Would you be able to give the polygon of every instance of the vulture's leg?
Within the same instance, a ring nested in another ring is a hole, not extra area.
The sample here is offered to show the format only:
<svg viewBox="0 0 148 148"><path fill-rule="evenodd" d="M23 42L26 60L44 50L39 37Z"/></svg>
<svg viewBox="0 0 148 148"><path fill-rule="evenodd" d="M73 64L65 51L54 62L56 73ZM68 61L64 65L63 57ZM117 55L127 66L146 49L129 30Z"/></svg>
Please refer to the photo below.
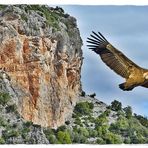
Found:
<svg viewBox="0 0 148 148"><path fill-rule="evenodd" d="M126 82L124 83L119 84L119 88L123 90L124 91L128 91L132 90L135 86L136 85L128 85Z"/></svg>
<svg viewBox="0 0 148 148"><path fill-rule="evenodd" d="M129 91L133 89L134 87L138 86L137 83L138 82L134 80L133 77L129 77L131 78L126 79L126 82L121 84L119 84L119 88L125 91Z"/></svg>
<svg viewBox="0 0 148 148"><path fill-rule="evenodd" d="M125 89L124 84L125 83L121 83L120 85L119 83L119 88L123 90Z"/></svg>

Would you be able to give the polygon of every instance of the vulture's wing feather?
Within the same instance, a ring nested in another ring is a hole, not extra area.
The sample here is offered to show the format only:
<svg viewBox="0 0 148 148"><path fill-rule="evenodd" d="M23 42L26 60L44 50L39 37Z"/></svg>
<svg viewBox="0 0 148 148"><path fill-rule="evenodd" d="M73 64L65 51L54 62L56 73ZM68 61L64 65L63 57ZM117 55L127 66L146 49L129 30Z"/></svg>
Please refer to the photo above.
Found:
<svg viewBox="0 0 148 148"><path fill-rule="evenodd" d="M91 44L87 45L88 47L98 54L99 54L104 63L108 66L118 74L123 77L126 78L128 78L130 74L130 73L129 69L134 66L135 67L139 68L139 66L137 65L129 59L121 52L111 45L99 31L98 33L92 32L91 37L92 38L86 38L88 39L87 42Z"/></svg>

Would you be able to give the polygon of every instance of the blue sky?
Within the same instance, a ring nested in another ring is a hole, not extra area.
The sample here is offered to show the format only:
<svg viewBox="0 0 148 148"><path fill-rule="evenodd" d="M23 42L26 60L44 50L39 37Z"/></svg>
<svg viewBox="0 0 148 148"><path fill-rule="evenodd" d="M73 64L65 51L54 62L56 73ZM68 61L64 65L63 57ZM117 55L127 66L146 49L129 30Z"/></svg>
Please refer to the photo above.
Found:
<svg viewBox="0 0 148 148"><path fill-rule="evenodd" d="M142 67L148 68L148 18L147 20L148 12L148 6L91 6L69 5L62 6L66 12L75 17L76 17L78 25L83 42L83 48L82 46L84 60L82 67L82 80L81 78L83 90L88 94L96 92L98 99L108 104L110 104L114 99L121 101L124 106L130 105L137 114L141 114L148 117L148 89L140 87L135 88L132 92L125 92L119 89L117 86L125 80L119 76L111 70L101 61L100 57L86 47L86 40L89 36L92 30L95 31L100 31L106 38L109 42L113 44L116 48L120 50L127 56L137 64L138 64Z"/></svg>

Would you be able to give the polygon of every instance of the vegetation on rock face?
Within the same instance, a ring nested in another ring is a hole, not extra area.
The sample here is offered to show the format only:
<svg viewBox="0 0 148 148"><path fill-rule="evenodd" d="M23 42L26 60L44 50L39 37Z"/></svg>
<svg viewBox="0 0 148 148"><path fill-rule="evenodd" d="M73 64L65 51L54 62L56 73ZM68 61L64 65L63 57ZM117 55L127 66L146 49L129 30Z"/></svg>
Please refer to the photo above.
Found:
<svg viewBox="0 0 148 148"><path fill-rule="evenodd" d="M6 8L8 6L6 5L0 5L0 10L2 10Z"/></svg>
<svg viewBox="0 0 148 148"><path fill-rule="evenodd" d="M57 138L60 144L68 144L72 143L71 140L70 135L67 131L61 132L63 131L59 131L57 134Z"/></svg>
<svg viewBox="0 0 148 148"><path fill-rule="evenodd" d="M148 118L146 117L144 117L140 115L134 114L134 117L139 120L140 123L144 126L148 128Z"/></svg>
<svg viewBox="0 0 148 148"><path fill-rule="evenodd" d="M75 21L76 20L72 17L69 16L71 15L65 14L64 10L60 7L56 6L56 8L48 7L50 6L44 5L20 5L20 7L24 7L25 6L25 12L28 13L32 10L36 12L41 16L46 18L46 23L51 27L53 27L54 31L58 31L60 30L60 26L59 25L60 21L64 21L65 25L67 26L67 30L69 30L74 27L76 26ZM26 15L22 14L21 18L27 22L27 18ZM68 32L69 34L70 36L70 34L72 30ZM61 19L63 18L67 18L65 19ZM68 18L70 19L66 20Z"/></svg>
<svg viewBox="0 0 148 148"><path fill-rule="evenodd" d="M125 107L124 110L127 118L130 119L132 116L132 109L129 105L128 107Z"/></svg>
<svg viewBox="0 0 148 148"><path fill-rule="evenodd" d="M0 93L0 103L1 105L5 105L10 101L10 97L8 93Z"/></svg>
<svg viewBox="0 0 148 148"><path fill-rule="evenodd" d="M116 111L120 111L122 109L122 105L121 102L120 102L116 100L115 99L112 103L111 101L111 106L110 106L112 110Z"/></svg>
<svg viewBox="0 0 148 148"><path fill-rule="evenodd" d="M60 7L53 8L46 5L13 5L19 7L21 7L19 8L26 10L24 11L26 12L21 14L21 19L25 21L26 23L28 20L28 16L25 14L30 14L31 11L35 11L36 12L41 16L46 18L46 24L50 26L51 28L52 26L55 31L61 30L60 29L59 24L61 20L62 17L65 18L69 17L69 15L64 13L64 10ZM0 5L0 10L6 9L7 5ZM66 22L67 27L71 27L71 25L72 21L71 21L67 23Z"/></svg>
<svg viewBox="0 0 148 148"><path fill-rule="evenodd" d="M32 136L31 137L36 127L39 132L41 128L34 125L33 124L31 121L27 121L25 122L21 117L17 111L17 107L14 103L13 105L12 102L11 98L8 93L0 93L0 129L0 136L1 134L0 140L0 144L24 144L22 143L30 144L37 143L37 142Z"/></svg>
<svg viewBox="0 0 148 148"><path fill-rule="evenodd" d="M93 107L93 103L85 102L81 102L77 104L76 105L74 111L75 114L82 115L87 115L91 113L94 106Z"/></svg>
<svg viewBox="0 0 148 148"><path fill-rule="evenodd" d="M44 5L28 5L25 9L27 13L29 10L35 10L33 11L42 12L37 14L44 15L45 16L47 20L47 24L57 29L59 29L59 24L58 26L59 20L59 15L56 11L52 11L49 9L50 8Z"/></svg>
<svg viewBox="0 0 148 148"><path fill-rule="evenodd" d="M16 113L17 112L17 108L16 104L12 104L14 105L10 105L6 107L6 109L7 113L14 112Z"/></svg>

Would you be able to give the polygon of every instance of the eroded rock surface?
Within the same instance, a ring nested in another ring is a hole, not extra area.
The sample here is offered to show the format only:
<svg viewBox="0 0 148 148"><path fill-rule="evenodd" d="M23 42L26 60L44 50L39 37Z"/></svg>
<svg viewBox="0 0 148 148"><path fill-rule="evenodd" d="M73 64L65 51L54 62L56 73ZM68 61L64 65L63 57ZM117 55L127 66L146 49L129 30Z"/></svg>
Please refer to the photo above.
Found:
<svg viewBox="0 0 148 148"><path fill-rule="evenodd" d="M24 119L28 120L45 127L49 126L55 128L63 124L70 117L75 104L81 91L80 77L82 60L82 52L81 48L82 44L78 28L77 27L75 18L72 17L66 14L60 9L55 9L45 6L37 6L39 5L31 6L24 5L20 6L8 6L0 10L0 70L7 73L9 77L7 84L12 86L10 87L7 86L7 91L15 98L14 100L18 108L18 111Z"/></svg>

